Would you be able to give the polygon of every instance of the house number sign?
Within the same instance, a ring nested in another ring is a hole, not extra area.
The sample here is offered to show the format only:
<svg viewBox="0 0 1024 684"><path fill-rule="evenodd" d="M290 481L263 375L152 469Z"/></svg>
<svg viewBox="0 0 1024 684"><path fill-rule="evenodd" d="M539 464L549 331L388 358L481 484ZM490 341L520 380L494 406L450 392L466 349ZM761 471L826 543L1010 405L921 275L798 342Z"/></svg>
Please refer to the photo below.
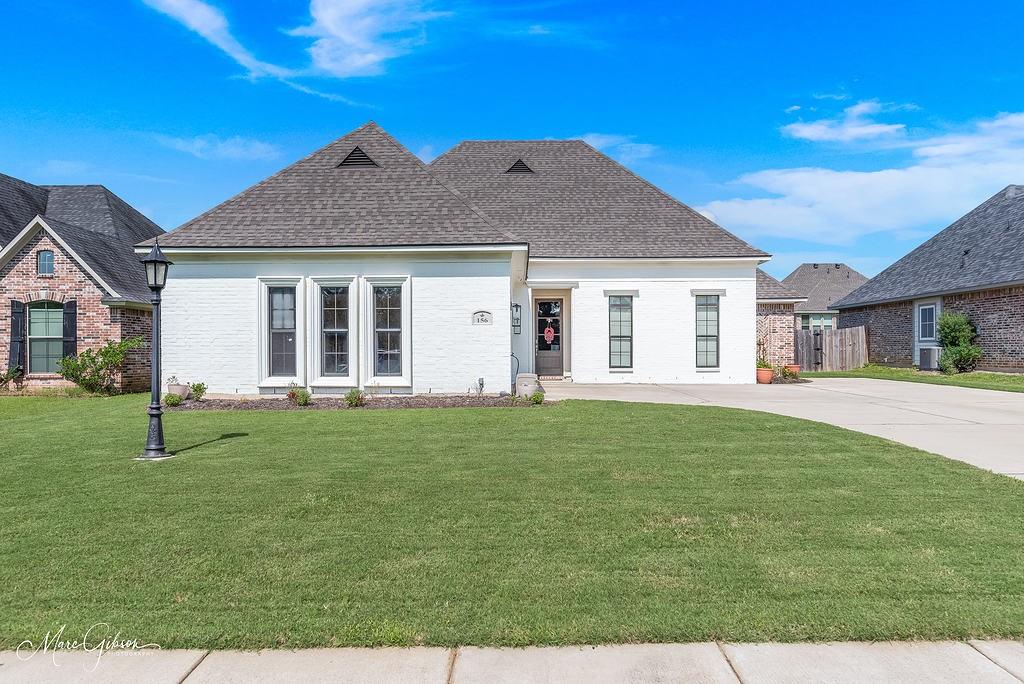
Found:
<svg viewBox="0 0 1024 684"><path fill-rule="evenodd" d="M477 311L472 314L472 325L493 325L493 314L488 311Z"/></svg>

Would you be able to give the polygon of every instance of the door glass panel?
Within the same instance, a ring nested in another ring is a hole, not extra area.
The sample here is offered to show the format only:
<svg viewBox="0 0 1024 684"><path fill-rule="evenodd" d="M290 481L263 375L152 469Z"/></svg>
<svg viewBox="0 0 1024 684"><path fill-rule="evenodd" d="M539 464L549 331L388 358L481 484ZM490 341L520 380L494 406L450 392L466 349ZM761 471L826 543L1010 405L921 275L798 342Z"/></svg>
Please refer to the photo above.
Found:
<svg viewBox="0 0 1024 684"><path fill-rule="evenodd" d="M537 351L561 351L561 301L537 301Z"/></svg>

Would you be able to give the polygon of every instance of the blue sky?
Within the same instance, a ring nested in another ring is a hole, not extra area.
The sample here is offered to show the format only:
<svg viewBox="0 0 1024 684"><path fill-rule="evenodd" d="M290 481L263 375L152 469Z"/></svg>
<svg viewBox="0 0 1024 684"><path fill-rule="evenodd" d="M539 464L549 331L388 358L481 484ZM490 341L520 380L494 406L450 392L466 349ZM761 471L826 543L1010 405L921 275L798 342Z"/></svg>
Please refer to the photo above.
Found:
<svg viewBox="0 0 1024 684"><path fill-rule="evenodd" d="M1024 67L1019 57L1021 7L1018 3L868 2L851 3L493 2L314 0L108 0L90 3L36 0L8 3L0 35L0 171L40 183L103 183L170 229L366 121L373 119L426 160L464 139L582 137L744 238L777 256L767 269L780 278L801 261L847 261L870 276L1007 184L1024 182Z"/></svg>

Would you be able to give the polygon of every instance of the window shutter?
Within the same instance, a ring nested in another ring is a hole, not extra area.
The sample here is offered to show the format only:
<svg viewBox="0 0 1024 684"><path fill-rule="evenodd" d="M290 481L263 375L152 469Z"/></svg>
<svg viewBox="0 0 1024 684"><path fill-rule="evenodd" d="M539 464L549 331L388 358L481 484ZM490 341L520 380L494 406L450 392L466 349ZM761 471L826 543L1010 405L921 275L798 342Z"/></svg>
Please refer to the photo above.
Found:
<svg viewBox="0 0 1024 684"><path fill-rule="evenodd" d="M77 303L74 299L64 302L63 309L63 357L77 356Z"/></svg>
<svg viewBox="0 0 1024 684"><path fill-rule="evenodd" d="M11 300L11 333L10 346L7 367L12 368L19 365L22 369L22 375L26 372L24 360L25 353L26 317L25 305L21 301Z"/></svg>

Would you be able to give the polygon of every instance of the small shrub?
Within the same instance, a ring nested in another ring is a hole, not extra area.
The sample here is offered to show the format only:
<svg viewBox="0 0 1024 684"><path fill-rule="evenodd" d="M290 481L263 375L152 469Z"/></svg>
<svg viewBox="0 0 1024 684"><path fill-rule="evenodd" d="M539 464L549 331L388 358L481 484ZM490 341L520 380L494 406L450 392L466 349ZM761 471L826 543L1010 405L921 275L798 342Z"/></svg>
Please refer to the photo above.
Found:
<svg viewBox="0 0 1024 684"><path fill-rule="evenodd" d="M129 351L143 346L144 342L142 337L133 337L118 342L112 341L97 350L86 349L74 357L64 357L58 361L60 375L89 392L111 394L116 392L115 380L118 372L122 369Z"/></svg>
<svg viewBox="0 0 1024 684"><path fill-rule="evenodd" d="M538 391L530 395L529 399L532 404L537 405L544 403L545 396L543 392Z"/></svg>
<svg viewBox="0 0 1024 684"><path fill-rule="evenodd" d="M759 357L756 362L756 368L761 369L772 369L773 367L769 361L763 357Z"/></svg>
<svg viewBox="0 0 1024 684"><path fill-rule="evenodd" d="M786 380L794 380L799 378L799 373L791 370L784 366L780 366L776 371L777 375Z"/></svg>
<svg viewBox="0 0 1024 684"><path fill-rule="evenodd" d="M344 398L348 406L354 408L365 406L367 402L367 396L363 391L357 388L353 388L345 394Z"/></svg>
<svg viewBox="0 0 1024 684"><path fill-rule="evenodd" d="M11 382L17 383L17 379L21 377L21 365L16 365L7 369L2 373L0 373L0 390L7 390Z"/></svg>
<svg viewBox="0 0 1024 684"><path fill-rule="evenodd" d="M287 394L288 399L294 404L298 406L308 406L311 402L312 395L306 388L293 384L292 384Z"/></svg>
<svg viewBox="0 0 1024 684"><path fill-rule="evenodd" d="M183 398L179 395L174 393L167 393L164 398L164 405L171 407L176 407L181 406L183 402Z"/></svg>
<svg viewBox="0 0 1024 684"><path fill-rule="evenodd" d="M975 327L966 315L958 313L951 313L947 312L939 316L937 327L937 335L940 345L944 347L959 347L972 345L977 335Z"/></svg>
<svg viewBox="0 0 1024 684"><path fill-rule="evenodd" d="M971 372L975 370L982 354L982 349L978 345L969 344L947 347L943 349L939 362L939 367L942 373L948 375Z"/></svg>
<svg viewBox="0 0 1024 684"><path fill-rule="evenodd" d="M939 362L939 368L945 374L949 375L959 373L971 372L975 370L982 354L981 348L973 343L977 335L976 327L965 314L947 312L940 316L937 323L937 338L943 349Z"/></svg>
<svg viewBox="0 0 1024 684"><path fill-rule="evenodd" d="M189 385L192 399L199 401L203 399L208 389L207 385L201 382L197 382Z"/></svg>

